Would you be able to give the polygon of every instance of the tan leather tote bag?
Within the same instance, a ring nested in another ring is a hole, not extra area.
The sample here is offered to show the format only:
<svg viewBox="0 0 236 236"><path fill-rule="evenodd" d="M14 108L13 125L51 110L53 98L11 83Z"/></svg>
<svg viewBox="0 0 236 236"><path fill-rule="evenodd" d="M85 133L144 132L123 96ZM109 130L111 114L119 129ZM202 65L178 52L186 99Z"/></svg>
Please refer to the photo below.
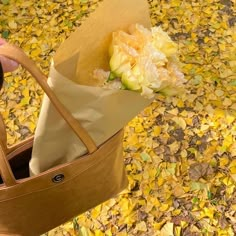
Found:
<svg viewBox="0 0 236 236"><path fill-rule="evenodd" d="M48 231L53 228L90 209L114 196L121 191L127 186L127 179L124 168L122 144L123 136L122 130L116 134L97 148L93 141L87 133L60 102L51 90L47 83L47 79L29 58L18 48L8 45L0 46L0 54L5 56L18 62L29 71L41 86L57 110L66 121L71 128L82 141L87 148L89 153L72 162L57 166L36 176L29 177L28 163L30 159L33 142L33 137L21 142L16 145L11 147L7 147L6 143L6 131L2 119L0 121L0 172L1 176L0 185L0 235L11 235L36 236Z"/></svg>

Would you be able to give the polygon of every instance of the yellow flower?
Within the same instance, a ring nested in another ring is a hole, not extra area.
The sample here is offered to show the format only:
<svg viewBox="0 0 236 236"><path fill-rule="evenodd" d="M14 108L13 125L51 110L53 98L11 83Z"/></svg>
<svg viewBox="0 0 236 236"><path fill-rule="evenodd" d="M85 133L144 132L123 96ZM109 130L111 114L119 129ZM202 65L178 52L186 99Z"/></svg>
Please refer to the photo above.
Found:
<svg viewBox="0 0 236 236"><path fill-rule="evenodd" d="M151 29L153 38L152 41L153 44L156 48L157 49L164 53L167 57L169 57L176 54L177 52L177 46L171 39L166 32L165 32L159 27L154 27L152 28Z"/></svg>
<svg viewBox="0 0 236 236"><path fill-rule="evenodd" d="M141 89L141 87L139 81L135 75L133 74L131 70L128 71L123 73L121 79L122 83L125 87L125 88L130 90L137 91Z"/></svg>
<svg viewBox="0 0 236 236"><path fill-rule="evenodd" d="M123 73L131 69L131 65L129 60L129 56L117 46L114 46L113 50L114 50L113 54L110 60L110 66L112 73L118 77L121 77Z"/></svg>

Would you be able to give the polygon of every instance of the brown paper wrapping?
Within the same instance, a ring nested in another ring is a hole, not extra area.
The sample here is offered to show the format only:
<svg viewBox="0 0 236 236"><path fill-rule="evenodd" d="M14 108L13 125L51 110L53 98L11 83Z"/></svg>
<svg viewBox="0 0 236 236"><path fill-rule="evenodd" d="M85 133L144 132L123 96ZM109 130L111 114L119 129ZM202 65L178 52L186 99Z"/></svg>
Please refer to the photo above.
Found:
<svg viewBox="0 0 236 236"><path fill-rule="evenodd" d="M131 24L138 23L150 28L150 23L148 5L145 0L104 0L95 11L82 24L59 48L54 57L49 76L48 83L59 99L88 132L98 147L123 127L135 116L142 110L151 103L152 100L145 99L139 94L135 92L123 90L112 90L94 86L96 83L92 76L94 69L100 68L109 70L108 64L109 60L108 55L108 48L111 38L112 32L121 29L126 30ZM44 171L54 166L74 160L87 152L86 148L54 108L46 95L43 100L39 118L35 134L34 145L30 167L31 174L34 175Z"/></svg>

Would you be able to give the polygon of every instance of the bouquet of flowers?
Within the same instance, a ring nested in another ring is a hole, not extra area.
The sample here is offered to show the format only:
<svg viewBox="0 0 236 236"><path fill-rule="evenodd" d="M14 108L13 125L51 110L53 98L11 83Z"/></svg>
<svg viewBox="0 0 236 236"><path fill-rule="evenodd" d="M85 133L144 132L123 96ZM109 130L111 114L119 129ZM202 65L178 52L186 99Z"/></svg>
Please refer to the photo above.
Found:
<svg viewBox="0 0 236 236"><path fill-rule="evenodd" d="M181 87L184 81L183 74L178 70L177 55L177 46L160 27L151 27L148 4L146 0L104 0L96 10L83 23L58 49L53 59L48 80L48 84L60 100L80 123L98 146L102 144L120 130L135 116L153 101L157 92L172 95ZM42 172L56 165L71 161L87 152L83 144L57 112L46 95L43 101L35 134L32 157L30 164L31 175ZM113 19L108 24L107 19Z"/></svg>
<svg viewBox="0 0 236 236"><path fill-rule="evenodd" d="M173 95L183 88L183 84L185 81L183 73L179 70L177 54L177 46L171 39L166 32L165 32L159 27L153 27L149 30L138 23L130 26L129 33L122 31L113 32L112 39L109 52L110 56L110 71L108 72L101 69L94 70L94 77L103 80L105 87L110 88L125 89L139 92L143 96L147 98L154 98L155 93L159 92L168 95Z"/></svg>

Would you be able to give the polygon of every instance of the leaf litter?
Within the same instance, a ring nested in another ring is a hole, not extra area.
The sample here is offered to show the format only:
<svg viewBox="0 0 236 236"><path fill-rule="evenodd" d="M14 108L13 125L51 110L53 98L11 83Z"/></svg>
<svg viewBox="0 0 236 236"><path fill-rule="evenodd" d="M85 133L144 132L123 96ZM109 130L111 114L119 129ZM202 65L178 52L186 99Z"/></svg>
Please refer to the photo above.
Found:
<svg viewBox="0 0 236 236"><path fill-rule="evenodd" d="M156 100L136 117L125 127L124 148L124 158L130 186L116 197L75 218L71 221L47 233L48 236L74 235L89 236L116 235L120 236L127 235L163 236L178 235L190 236L195 235L231 236L236 235L236 193L235 189L236 175L236 53L236 11L235 0L198 0L188 1L149 0L152 25L160 25L178 45L183 71L187 80L186 92L177 97L167 98L159 95ZM61 1L43 0L37 2L1 0L0 28L1 36L22 48L47 75L49 70L50 60L57 48L69 35L98 5L100 1L76 0ZM12 74L7 74L4 89L1 93L0 110L6 123L9 146L34 133L42 98L42 91L29 74L21 68Z"/></svg>

